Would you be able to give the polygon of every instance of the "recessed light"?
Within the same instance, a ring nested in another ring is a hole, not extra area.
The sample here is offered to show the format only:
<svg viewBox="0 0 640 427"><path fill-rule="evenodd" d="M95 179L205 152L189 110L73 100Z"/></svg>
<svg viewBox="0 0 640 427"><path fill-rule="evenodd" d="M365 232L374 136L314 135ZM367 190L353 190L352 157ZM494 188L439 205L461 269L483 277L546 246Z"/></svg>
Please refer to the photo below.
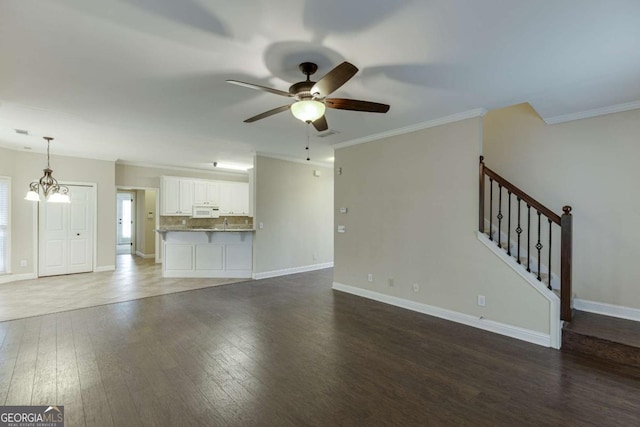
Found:
<svg viewBox="0 0 640 427"><path fill-rule="evenodd" d="M17 134L24 135L29 135L29 134L28 130L20 129L14 129Z"/></svg>

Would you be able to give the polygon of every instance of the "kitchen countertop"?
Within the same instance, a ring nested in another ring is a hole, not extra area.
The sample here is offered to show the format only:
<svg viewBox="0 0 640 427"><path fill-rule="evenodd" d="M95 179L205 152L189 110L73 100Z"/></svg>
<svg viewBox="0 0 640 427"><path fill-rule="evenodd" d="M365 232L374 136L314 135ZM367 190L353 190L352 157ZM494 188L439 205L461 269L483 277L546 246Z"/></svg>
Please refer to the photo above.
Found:
<svg viewBox="0 0 640 427"><path fill-rule="evenodd" d="M226 228L228 229L220 228L200 228L178 227L161 227L155 230L160 233L171 232L251 232L256 230L253 228Z"/></svg>

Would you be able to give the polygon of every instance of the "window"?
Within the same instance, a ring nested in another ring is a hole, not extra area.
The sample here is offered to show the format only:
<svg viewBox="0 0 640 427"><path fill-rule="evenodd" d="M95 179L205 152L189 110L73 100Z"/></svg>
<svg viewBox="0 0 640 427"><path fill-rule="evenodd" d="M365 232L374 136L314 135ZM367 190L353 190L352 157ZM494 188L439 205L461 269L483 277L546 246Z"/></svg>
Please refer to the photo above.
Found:
<svg viewBox="0 0 640 427"><path fill-rule="evenodd" d="M10 244L10 196L11 182L9 177L0 177L0 274L6 274L10 272L10 268L9 264L10 260L9 256Z"/></svg>

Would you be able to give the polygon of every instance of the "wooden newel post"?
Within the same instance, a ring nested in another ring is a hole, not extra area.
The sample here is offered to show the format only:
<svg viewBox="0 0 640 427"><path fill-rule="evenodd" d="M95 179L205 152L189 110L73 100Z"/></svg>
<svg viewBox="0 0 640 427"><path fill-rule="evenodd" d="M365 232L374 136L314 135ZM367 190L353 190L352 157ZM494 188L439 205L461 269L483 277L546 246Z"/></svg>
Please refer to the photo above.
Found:
<svg viewBox="0 0 640 427"><path fill-rule="evenodd" d="M571 321L572 316L571 303L572 289L571 285L572 271L572 217L571 212L572 208L569 206L564 206L561 218L561 293L560 297L561 301L561 319L565 321Z"/></svg>
<svg viewBox="0 0 640 427"><path fill-rule="evenodd" d="M480 155L479 170L479 223L478 228L479 232L484 233L484 210L485 212L484 205L485 200L484 185L485 180L484 177L484 162L483 164L484 157Z"/></svg>

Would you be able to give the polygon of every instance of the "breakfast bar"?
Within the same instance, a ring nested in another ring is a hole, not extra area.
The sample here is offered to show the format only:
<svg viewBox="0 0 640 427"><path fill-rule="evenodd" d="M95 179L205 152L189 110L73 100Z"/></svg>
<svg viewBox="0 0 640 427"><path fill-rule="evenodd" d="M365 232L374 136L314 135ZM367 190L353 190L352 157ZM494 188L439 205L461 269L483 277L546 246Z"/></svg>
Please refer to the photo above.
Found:
<svg viewBox="0 0 640 427"><path fill-rule="evenodd" d="M162 238L163 256L162 271L163 277L186 278L252 278L253 229L241 228L164 228L156 229Z"/></svg>

